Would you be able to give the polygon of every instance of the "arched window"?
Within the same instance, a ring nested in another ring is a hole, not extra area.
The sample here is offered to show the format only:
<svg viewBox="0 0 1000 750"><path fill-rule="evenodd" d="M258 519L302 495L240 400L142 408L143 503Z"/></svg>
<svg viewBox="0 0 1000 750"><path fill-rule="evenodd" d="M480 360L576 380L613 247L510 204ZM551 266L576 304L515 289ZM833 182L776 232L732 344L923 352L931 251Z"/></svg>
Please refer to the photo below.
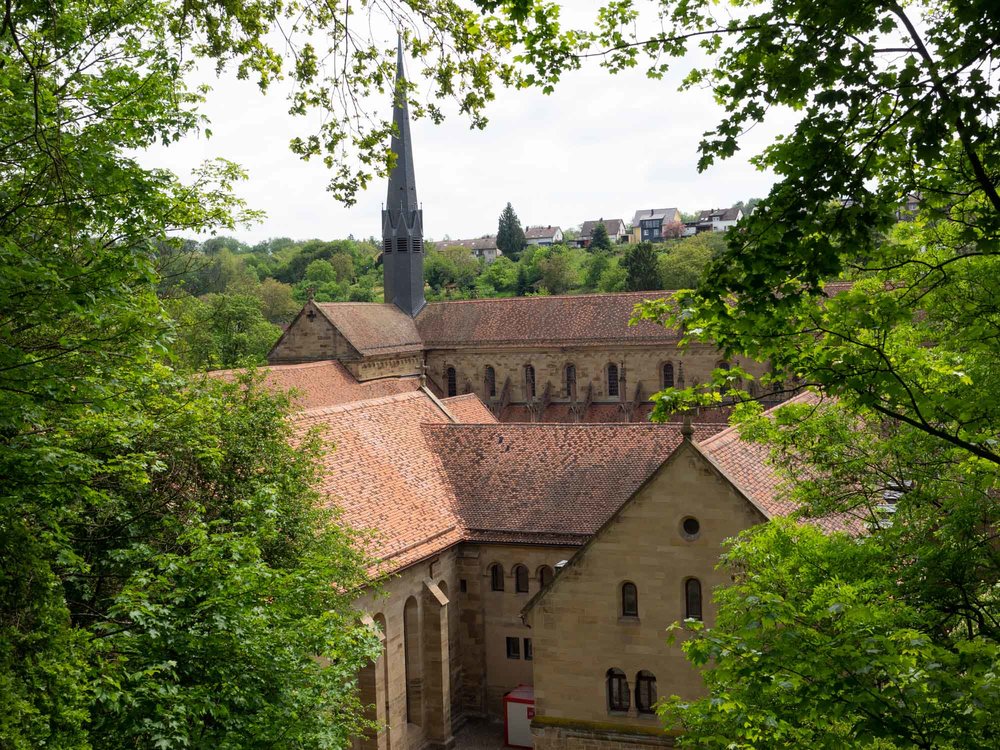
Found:
<svg viewBox="0 0 1000 750"><path fill-rule="evenodd" d="M730 364L724 360L720 360L715 367L718 369L728 371L730 368Z"/></svg>
<svg viewBox="0 0 1000 750"><path fill-rule="evenodd" d="M619 373L618 366L613 363L609 363L607 367L608 389L608 396L619 396Z"/></svg>
<svg viewBox="0 0 1000 750"><path fill-rule="evenodd" d="M608 707L610 711L628 712L630 705L630 694L627 679L625 673L618 669L612 668L607 671L606 676Z"/></svg>
<svg viewBox="0 0 1000 750"><path fill-rule="evenodd" d="M529 588L529 573L527 567L523 565L518 565L514 567L515 587L515 591L518 593L527 593Z"/></svg>
<svg viewBox="0 0 1000 750"><path fill-rule="evenodd" d="M638 609L637 588L635 584L630 582L624 582L621 588L621 616L626 617L638 617Z"/></svg>
<svg viewBox="0 0 1000 750"><path fill-rule="evenodd" d="M413 597L409 597L404 606L403 628L404 632L404 661L406 696L406 722L418 725L422 724L422 703L421 699L422 667L421 639L417 600Z"/></svg>
<svg viewBox="0 0 1000 750"><path fill-rule="evenodd" d="M496 396L496 377L494 367L487 365L485 369L484 388L486 395L491 398Z"/></svg>
<svg viewBox="0 0 1000 750"><path fill-rule="evenodd" d="M565 366L564 376L565 374L565 388L566 396L570 398L575 397L577 384L576 379L576 373L575 364L570 363Z"/></svg>
<svg viewBox="0 0 1000 750"><path fill-rule="evenodd" d="M374 616L374 620L380 629L383 635L383 652L378 660L381 664L381 677L384 686L389 684L389 674L388 635L387 622L385 616L380 613ZM390 713L390 691L384 689L383 694L384 703L383 708L384 724L388 725ZM388 734L387 729L384 730L388 744Z"/></svg>
<svg viewBox="0 0 1000 750"><path fill-rule="evenodd" d="M457 395L457 374L455 368L449 366L446 370L447 397L452 397Z"/></svg>
<svg viewBox="0 0 1000 750"><path fill-rule="evenodd" d="M504 575L502 566L498 563L496 563L490 566L491 588L492 591L504 591Z"/></svg>
<svg viewBox="0 0 1000 750"><path fill-rule="evenodd" d="M637 673L635 685L636 697L636 708L639 713L649 714L654 713L654 705L657 699L656 684L656 678L651 672L643 670Z"/></svg>
<svg viewBox="0 0 1000 750"><path fill-rule="evenodd" d="M536 394L535 379L535 371L533 366L527 363L524 367L525 390L526 398L534 398Z"/></svg>
<svg viewBox="0 0 1000 750"><path fill-rule="evenodd" d="M541 566L538 570L539 587L545 587L551 582L554 576L554 572L552 568L548 566Z"/></svg>
<svg viewBox="0 0 1000 750"><path fill-rule="evenodd" d="M700 581L695 578L690 578L685 581L684 587L685 597L685 619L702 620L702 589Z"/></svg>
<svg viewBox="0 0 1000 750"><path fill-rule="evenodd" d="M662 371L662 388L669 388L674 387L675 382L674 379L674 369L672 363L668 362L663 364Z"/></svg>

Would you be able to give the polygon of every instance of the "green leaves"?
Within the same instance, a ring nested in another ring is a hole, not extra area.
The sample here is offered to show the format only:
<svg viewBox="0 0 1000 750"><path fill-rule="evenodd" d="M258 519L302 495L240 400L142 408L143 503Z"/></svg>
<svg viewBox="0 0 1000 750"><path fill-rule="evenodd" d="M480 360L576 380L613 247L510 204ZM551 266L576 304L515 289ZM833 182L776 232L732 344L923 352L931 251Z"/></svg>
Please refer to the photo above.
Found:
<svg viewBox="0 0 1000 750"><path fill-rule="evenodd" d="M877 536L862 540L842 535L827 535L814 528L778 520L740 536L729 548L724 563L739 572L734 585L715 591L720 614L716 625L684 640L683 650L694 663L713 667L704 673L711 698L695 702L672 699L661 706L661 714L669 723L682 722L688 730L683 743L708 747L780 747L790 743L814 746L937 747L992 746L997 739L991 718L1000 697L989 663L997 657L996 643L963 641L957 648L948 647L924 632L923 615L900 597L894 549Z"/></svg>

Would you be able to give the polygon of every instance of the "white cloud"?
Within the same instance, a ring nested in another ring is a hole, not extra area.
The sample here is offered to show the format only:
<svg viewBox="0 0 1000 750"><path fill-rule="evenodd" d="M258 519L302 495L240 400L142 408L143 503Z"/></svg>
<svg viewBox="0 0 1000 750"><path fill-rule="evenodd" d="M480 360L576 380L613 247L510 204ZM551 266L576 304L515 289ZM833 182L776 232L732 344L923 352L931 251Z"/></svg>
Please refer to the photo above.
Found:
<svg viewBox="0 0 1000 750"><path fill-rule="evenodd" d="M427 237L473 237L496 231L497 216L509 200L524 224L557 224L565 228L595 217L630 219L637 208L675 206L687 211L730 204L767 193L773 178L754 169L747 160L769 142L777 124L787 129L792 116L781 112L747 135L743 152L699 175L696 170L698 140L723 114L708 91L677 92L683 66L663 81L649 80L640 68L613 77L595 65L567 76L550 97L535 91L501 91L487 112L491 124L484 131L470 130L467 121L452 115L440 126L423 119L412 124L418 193L424 207ZM377 179L353 208L343 208L326 191L327 171L320 161L303 163L288 150L289 138L302 133L303 119L290 117L281 90L262 97L253 83L226 76L211 83L215 87L203 109L210 119L213 138L197 137L143 154L145 164L168 167L183 175L206 158L222 156L245 166L251 178L238 190L251 206L267 212L264 223L234 233L251 243L272 236L333 238L378 235L385 184Z"/></svg>

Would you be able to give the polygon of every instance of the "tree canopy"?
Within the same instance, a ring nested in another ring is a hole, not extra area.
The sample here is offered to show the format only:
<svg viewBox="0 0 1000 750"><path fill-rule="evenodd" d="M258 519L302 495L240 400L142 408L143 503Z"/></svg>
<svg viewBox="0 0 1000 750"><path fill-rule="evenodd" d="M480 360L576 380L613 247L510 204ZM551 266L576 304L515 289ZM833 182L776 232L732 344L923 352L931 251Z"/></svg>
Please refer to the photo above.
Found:
<svg viewBox="0 0 1000 750"><path fill-rule="evenodd" d="M994 746L997 693L993 679L1000 614L994 595L1000 572L994 557L998 471L997 271L1000 218L995 41L1000 20L987 2L844 3L834 6L792 1L745 7L728 21L716 22L707 3L661 3L674 28L633 47L624 40L606 59L612 69L635 64L645 55L681 56L695 39L711 54L711 63L688 74L688 85L710 84L727 113L701 145L703 167L738 150L740 133L762 119L767 108L782 104L802 112L797 124L755 159L778 179L752 215L727 234L727 248L713 259L697 289L645 308L642 315L681 327L688 340L716 343L727 357L770 361L775 373L751 384L740 397L749 400L766 390L805 385L836 398L821 409L787 409L762 422L747 405L745 434L771 445L775 462L791 479L786 488L807 516L850 513L867 520L861 537L821 537L805 528L764 527L746 535L729 554L736 585L718 592L719 621L684 645L694 662L708 666L709 698L673 704L669 717L687 726L686 742L713 747L815 746L930 747ZM746 373L719 373L708 387L658 395L658 416L685 404L718 402L720 385L732 390ZM616 4L616 20L627 18L634 4ZM658 57L650 71L655 77L670 63ZM915 214L901 209L910 197L920 203Z"/></svg>
<svg viewBox="0 0 1000 750"><path fill-rule="evenodd" d="M592 251L601 252L611 252L612 244L607 229L603 221L599 221L595 227L591 235L591 239L589 247Z"/></svg>
<svg viewBox="0 0 1000 750"><path fill-rule="evenodd" d="M497 247L504 255L512 260L517 260L526 246L525 235L521 223L509 201L499 217L497 237Z"/></svg>
<svg viewBox="0 0 1000 750"><path fill-rule="evenodd" d="M625 284L627 290L634 291L654 290L660 288L660 277L657 264L657 255L652 243L644 242L629 247L621 260L621 264L626 273Z"/></svg>

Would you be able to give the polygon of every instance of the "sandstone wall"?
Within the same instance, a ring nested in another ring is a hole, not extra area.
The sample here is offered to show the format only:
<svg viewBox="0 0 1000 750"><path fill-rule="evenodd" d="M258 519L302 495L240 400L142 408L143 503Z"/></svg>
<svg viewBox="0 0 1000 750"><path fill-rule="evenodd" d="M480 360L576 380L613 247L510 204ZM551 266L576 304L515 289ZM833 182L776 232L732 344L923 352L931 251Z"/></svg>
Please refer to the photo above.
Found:
<svg viewBox="0 0 1000 750"><path fill-rule="evenodd" d="M576 366L577 400L583 400L588 384L593 384L593 401L598 402L617 402L620 397L608 394L607 367L611 362L620 368L623 361L626 369L625 396L631 400L638 383L642 383L643 399L663 388L662 375L663 365L668 362L673 363L675 384L679 386L681 378L687 386L708 380L711 372L721 362L721 355L711 346L693 345L682 352L675 348L645 347L523 349L483 350L432 350L427 353L428 374L444 392L447 383L446 368L456 367L458 392L472 391L488 404L491 396L485 391L485 368L489 365L495 369L497 396L509 376L512 386L511 403L526 403L524 367L530 363L535 369L536 394L541 395L546 382L551 382L553 402L566 402L570 400L565 385L565 366L570 363ZM734 361L756 376L766 372L766 366L755 362Z"/></svg>
<svg viewBox="0 0 1000 750"><path fill-rule="evenodd" d="M340 333L321 313L312 302L308 302L293 321L268 356L268 363L273 364L289 364L332 359L347 360L360 358L359 354Z"/></svg>
<svg viewBox="0 0 1000 750"><path fill-rule="evenodd" d="M421 352L412 354L381 357L366 357L360 360L343 362L358 381L364 381L387 377L419 375L423 356Z"/></svg>
<svg viewBox="0 0 1000 750"><path fill-rule="evenodd" d="M535 645L534 683L540 747L605 747L601 745L558 744L553 734L539 731L544 722L589 724L612 730L645 734L659 729L656 715L638 713L635 702L637 673L643 669L655 674L658 696L696 697L702 689L700 677L686 661L678 645L667 646L665 627L684 618L684 582L696 576L702 583L704 620L709 627L715 618L710 593L713 587L728 582L727 573L715 569L723 540L765 519L744 500L692 446L684 445L573 563L559 573L553 586L529 614ZM606 672L612 668L625 671L631 695L629 711L610 712L606 692ZM621 616L621 585L630 580L638 589L638 618ZM682 521L689 516L697 519L701 529L692 540L681 533Z"/></svg>
<svg viewBox="0 0 1000 750"><path fill-rule="evenodd" d="M478 655L485 667L483 687L485 694L485 713L496 718L502 717L502 696L519 685L533 684L534 660L525 659L525 639L531 639L534 647L534 633L522 622L521 610L541 588L539 572L544 565L554 570L556 563L572 556L576 548L565 548L534 546L478 545L478 573L475 582L480 602L483 640L482 653ZM528 592L516 592L514 567L523 564L528 570ZM504 591L491 591L491 567L494 563L501 565L504 573ZM519 659L507 658L507 637L518 639ZM469 580L470 590L474 581Z"/></svg>
<svg viewBox="0 0 1000 750"><path fill-rule="evenodd" d="M459 607L454 597L458 590L456 549L452 549L431 560L407 568L384 583L379 591L367 594L356 602L356 606L371 616L384 635L383 655L359 675L362 701L375 709L370 715L384 728L377 735L357 740L354 746L359 750L416 750L447 747L453 740L453 722L461 717L454 714L453 693L459 693L462 676L460 651L456 644L459 625Z"/></svg>
<svg viewBox="0 0 1000 750"><path fill-rule="evenodd" d="M674 747L673 738L664 732L651 733L647 735L639 735L635 733L624 733L595 726L581 725L569 727L553 727L537 726L533 728L534 750L650 750L654 748L665 748Z"/></svg>

